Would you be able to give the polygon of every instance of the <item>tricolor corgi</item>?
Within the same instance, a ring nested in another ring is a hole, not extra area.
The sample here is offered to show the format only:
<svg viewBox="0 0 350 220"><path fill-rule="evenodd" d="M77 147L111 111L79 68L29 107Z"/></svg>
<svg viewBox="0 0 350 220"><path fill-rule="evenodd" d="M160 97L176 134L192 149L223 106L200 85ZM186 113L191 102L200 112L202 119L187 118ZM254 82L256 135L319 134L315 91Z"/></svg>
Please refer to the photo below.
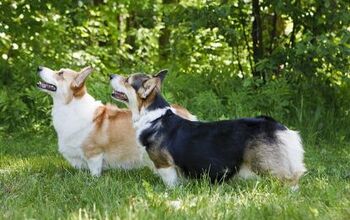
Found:
<svg viewBox="0 0 350 220"><path fill-rule="evenodd" d="M167 71L161 71L153 76L138 73L125 77L117 75L111 75L111 85L114 89L112 96L126 103L131 111L138 141L145 147L148 154L155 166L164 183L169 186L175 186L178 182L178 175L194 178L198 178L204 174L208 175L212 182L220 182L236 175L246 178L255 177L256 173L267 172L289 182L296 187L299 179L306 170L303 161L304 150L298 132L291 130L269 117L263 116L252 118L211 122L190 121L176 115L169 104L160 93L162 83Z"/></svg>
<svg viewBox="0 0 350 220"><path fill-rule="evenodd" d="M45 67L38 67L38 74L42 80L37 85L38 88L52 96L53 100L52 114L53 124L57 134L59 151L70 164L78 169L89 169L92 176L99 176L103 170L110 168L119 168L126 169L137 168L145 165L145 161L143 155L144 150L138 145L135 136L135 132L132 122L132 115L130 110L122 109L109 104L105 105L98 101L88 94L85 84L87 77L91 74L93 69L91 67L87 67L78 72L68 69L63 69L55 71ZM189 119L196 119L187 110L179 106L173 106L179 111L178 114Z"/></svg>

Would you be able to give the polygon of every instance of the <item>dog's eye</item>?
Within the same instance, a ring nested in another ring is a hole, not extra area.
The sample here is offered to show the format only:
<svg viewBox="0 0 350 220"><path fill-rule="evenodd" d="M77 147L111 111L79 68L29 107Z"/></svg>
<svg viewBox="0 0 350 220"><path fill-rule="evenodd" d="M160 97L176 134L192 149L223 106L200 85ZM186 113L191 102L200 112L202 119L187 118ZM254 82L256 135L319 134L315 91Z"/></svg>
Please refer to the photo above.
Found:
<svg viewBox="0 0 350 220"><path fill-rule="evenodd" d="M63 71L59 71L58 74L60 76L62 76L64 72Z"/></svg>
<svg viewBox="0 0 350 220"><path fill-rule="evenodd" d="M128 76L125 80L125 83L128 83L129 78Z"/></svg>

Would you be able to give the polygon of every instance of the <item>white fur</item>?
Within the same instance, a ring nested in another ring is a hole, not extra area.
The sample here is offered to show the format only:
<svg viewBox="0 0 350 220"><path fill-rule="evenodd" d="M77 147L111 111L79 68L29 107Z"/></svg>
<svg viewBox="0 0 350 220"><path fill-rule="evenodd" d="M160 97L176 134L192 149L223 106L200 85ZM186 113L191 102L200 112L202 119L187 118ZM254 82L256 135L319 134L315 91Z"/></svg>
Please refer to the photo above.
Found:
<svg viewBox="0 0 350 220"><path fill-rule="evenodd" d="M277 131L276 135L281 144L280 145L281 149L285 156L285 158L284 158L288 164L289 172L289 175L291 179L299 178L306 170L305 166L303 162L304 156L304 152L301 139L299 134L295 131L291 130L286 130L284 131Z"/></svg>
<svg viewBox="0 0 350 220"><path fill-rule="evenodd" d="M44 67L40 72L40 76L44 81L54 85L58 88L56 92L46 91L53 97L53 105L52 112L53 124L57 134L58 138L59 151L72 166L78 169L83 169L90 168L90 165L85 157L82 148L83 143L91 132L93 128L93 120L96 109L102 105L101 101L96 101L93 97L88 94L86 94L78 99L73 98L71 102L66 103L66 95L69 93L70 85L64 81L58 82L55 78L55 73L53 70ZM93 175L100 175L96 173L96 167L93 170L89 169Z"/></svg>
<svg viewBox="0 0 350 220"><path fill-rule="evenodd" d="M176 186L178 182L178 178L177 173L175 167L170 167L166 168L162 168L158 169L157 170L163 181L168 187L172 187Z"/></svg>
<svg viewBox="0 0 350 220"><path fill-rule="evenodd" d="M94 127L93 118L98 107L102 106L101 101L96 101L88 94L86 94L79 99L74 99L68 104L62 104L60 101L57 105L55 101L52 112L53 120L53 124L58 136L59 152L69 161L71 165L79 169L84 169L89 168L92 175L99 176L102 170L113 168L121 168L126 169L137 168L143 166L142 151L144 149L140 149L140 160L136 161L119 161L115 159L111 159L105 154L101 155L98 160L94 159L90 160L84 156L83 148L83 144L86 140L88 136L92 131Z"/></svg>
<svg viewBox="0 0 350 220"><path fill-rule="evenodd" d="M259 177L247 166L248 165L242 164L242 166L241 166L239 171L238 174L239 177L245 179L255 179Z"/></svg>
<svg viewBox="0 0 350 220"><path fill-rule="evenodd" d="M83 151L83 145L94 128L94 123L93 121L97 108L104 105L100 101L96 101L93 97L86 93L82 97L74 98L68 103L66 103L66 96L70 88L70 84L63 80L59 83L54 76L55 72L47 68L42 68L39 74L42 79L46 82L55 85L58 91L54 92L43 90L53 96L53 105L52 112L53 124L57 134L58 138L59 151L72 166L78 169L89 169L91 174L98 177L103 169L114 168L123 168L127 169L141 166L141 164L128 161L122 162L115 159L110 160L107 154L101 154L91 158L86 158ZM142 161L142 155L140 152L140 161Z"/></svg>
<svg viewBox="0 0 350 220"><path fill-rule="evenodd" d="M87 159L88 166L91 173L91 175L98 177L101 175L103 164L103 155L102 153L100 154L95 156Z"/></svg>
<svg viewBox="0 0 350 220"><path fill-rule="evenodd" d="M142 131L148 128L152 124L149 122L151 122L159 118L166 113L166 112L169 108L173 113L177 113L176 109L169 107L161 109L159 109L151 111L147 111L147 110L142 108L139 113L137 103L137 96L134 90L130 90L126 89L122 82L125 78L121 76L117 75L115 75L113 79L110 82L113 89L119 92L125 93L129 100L128 102L122 102L128 105L129 108L132 112L132 116L134 127L136 130L136 134L137 140ZM197 120L196 116L192 115L191 114L188 120L197 121Z"/></svg>
<svg viewBox="0 0 350 220"><path fill-rule="evenodd" d="M144 110L142 109L140 114L138 118L134 118L133 120L133 124L136 131L136 136L138 140L139 138L139 136L142 132L150 127L152 122L157 119L163 116L169 108L169 107L166 108L158 109L150 111Z"/></svg>
<svg viewBox="0 0 350 220"><path fill-rule="evenodd" d="M111 85L114 90L124 93L128 97L129 101L127 102L120 100L116 100L122 102L128 106L132 113L132 117L133 121L138 120L140 113L138 110L137 101L137 95L135 91L133 89L131 90L126 89L122 82L125 78L121 76L117 75L115 75L113 79L110 82Z"/></svg>
<svg viewBox="0 0 350 220"><path fill-rule="evenodd" d="M54 76L55 72L48 68L44 67L42 67L42 69L39 74L40 74L40 76L45 82L55 85L59 84L57 82L57 81Z"/></svg>
<svg viewBox="0 0 350 220"><path fill-rule="evenodd" d="M128 90L126 89L124 85L122 85L122 81L124 80L124 77L118 75L114 75L113 79L110 80L110 83L113 89L119 92L121 92L127 95L128 99L129 98L128 94ZM128 105L128 102L125 102L121 100L117 100L124 103Z"/></svg>
<svg viewBox="0 0 350 220"><path fill-rule="evenodd" d="M297 184L299 179L304 173L306 169L303 162L303 157L304 151L302 145L301 139L297 131L287 130L278 131L275 133L276 137L276 144L272 145L266 145L266 143L260 143L260 146L255 148L255 156L257 159L258 169L262 171L268 171L273 175L281 179L287 181L293 185Z"/></svg>
<svg viewBox="0 0 350 220"><path fill-rule="evenodd" d="M55 129L58 136L58 140L59 150L62 155L71 163L71 165L79 169L87 168L88 167L93 175L93 170L91 170L88 162L84 155L82 148L82 145L86 139L93 129L94 125L93 120L96 109L103 104L99 101L95 101L94 98L87 94L86 94L78 100L74 98L68 105L54 99L54 103L52 111L53 123Z"/></svg>

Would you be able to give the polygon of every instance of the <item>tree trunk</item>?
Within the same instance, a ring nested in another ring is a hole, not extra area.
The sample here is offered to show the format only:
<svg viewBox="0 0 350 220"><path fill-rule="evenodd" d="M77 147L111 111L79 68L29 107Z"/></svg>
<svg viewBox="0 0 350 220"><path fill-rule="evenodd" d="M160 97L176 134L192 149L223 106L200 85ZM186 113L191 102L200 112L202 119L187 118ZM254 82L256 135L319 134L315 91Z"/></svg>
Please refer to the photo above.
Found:
<svg viewBox="0 0 350 220"><path fill-rule="evenodd" d="M236 44L235 48L232 48L234 54L237 58L238 64L239 69L244 79L245 74L244 73L244 72L241 62L239 51L239 47L237 43Z"/></svg>
<svg viewBox="0 0 350 220"><path fill-rule="evenodd" d="M96 6L100 4L104 3L103 0L93 0L93 4Z"/></svg>
<svg viewBox="0 0 350 220"><path fill-rule="evenodd" d="M251 48L249 44L249 40L247 35L246 32L246 24L245 19L247 16L247 15L243 13L242 9L244 6L244 2L241 0L239 0L238 4L239 2L238 8L239 6L240 23L242 27L242 31L246 47L248 52L247 59L248 59L250 68L252 73L255 71L252 59L252 52Z"/></svg>
<svg viewBox="0 0 350 220"><path fill-rule="evenodd" d="M271 54L274 48L274 43L276 39L276 35L277 23L277 19L278 17L276 11L274 11L272 17L272 29L270 35L270 43L269 54Z"/></svg>
<svg viewBox="0 0 350 220"><path fill-rule="evenodd" d="M299 24L297 23L299 23L297 19L298 18L292 18L293 26L293 27L290 38L290 47L294 47L295 43L296 33L297 33ZM296 0L294 4L295 4L296 7L300 7L300 1L298 0Z"/></svg>
<svg viewBox="0 0 350 220"><path fill-rule="evenodd" d="M165 24L164 17L164 13L162 13L161 16L162 16L161 20L164 24L164 28L160 30L160 35L158 39L159 53L159 60L162 61L167 61L168 57L169 59L170 52L169 54L170 41L171 31L166 23ZM178 3L178 0L163 0L161 4L162 4L163 7L168 7L174 4Z"/></svg>
<svg viewBox="0 0 350 220"><path fill-rule="evenodd" d="M119 47L122 47L123 46L125 42L125 38L124 38L122 33L125 33L125 18L123 14L121 13L117 15L118 29L119 33L118 38Z"/></svg>
<svg viewBox="0 0 350 220"><path fill-rule="evenodd" d="M252 0L252 8L253 16L254 20L252 24L252 30L253 50L253 54L255 65L256 68L257 62L258 63L263 57L263 44L262 29L262 25L260 13L260 9L259 0ZM258 71L254 68L253 72L253 76L258 77L259 77L265 80L265 78L264 74L260 71Z"/></svg>
<svg viewBox="0 0 350 220"><path fill-rule="evenodd" d="M127 35L125 43L126 42L131 47L129 50L130 53L132 53L136 51L136 40L135 33L131 33L137 28L137 26L135 21L136 13L132 11L130 12L129 13L129 17L127 17L126 22L126 31Z"/></svg>

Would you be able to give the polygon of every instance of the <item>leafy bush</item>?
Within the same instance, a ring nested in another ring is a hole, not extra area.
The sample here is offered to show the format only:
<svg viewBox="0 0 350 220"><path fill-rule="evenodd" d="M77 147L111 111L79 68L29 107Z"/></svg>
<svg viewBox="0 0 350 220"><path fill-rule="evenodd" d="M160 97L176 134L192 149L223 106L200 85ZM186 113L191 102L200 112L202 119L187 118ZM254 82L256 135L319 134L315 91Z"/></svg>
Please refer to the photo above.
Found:
<svg viewBox="0 0 350 220"><path fill-rule="evenodd" d="M256 0L249 2L238 0L224 1L167 1L161 2L153 0L141 1L73 1L25 0L21 1L5 0L0 3L0 132L9 132L21 130L42 132L50 126L50 98L37 90L34 85L38 79L36 72L37 66L42 65L57 69L63 67L78 69L87 65L93 65L95 71L88 83L91 94L105 102L111 102L110 91L107 80L110 73L127 74L133 72L144 72L151 73L163 68L171 69L164 88L164 93L171 102L184 105L204 120L211 120L253 116L261 114L269 115L309 134L313 137L334 133L340 137L350 137L346 131L349 126L350 96L350 41L348 7L347 1L296 1L268 0L258 1L259 7L252 5ZM257 44L256 31L261 31L262 43ZM260 27L253 21L260 19ZM251 12L258 9L260 16Z"/></svg>

